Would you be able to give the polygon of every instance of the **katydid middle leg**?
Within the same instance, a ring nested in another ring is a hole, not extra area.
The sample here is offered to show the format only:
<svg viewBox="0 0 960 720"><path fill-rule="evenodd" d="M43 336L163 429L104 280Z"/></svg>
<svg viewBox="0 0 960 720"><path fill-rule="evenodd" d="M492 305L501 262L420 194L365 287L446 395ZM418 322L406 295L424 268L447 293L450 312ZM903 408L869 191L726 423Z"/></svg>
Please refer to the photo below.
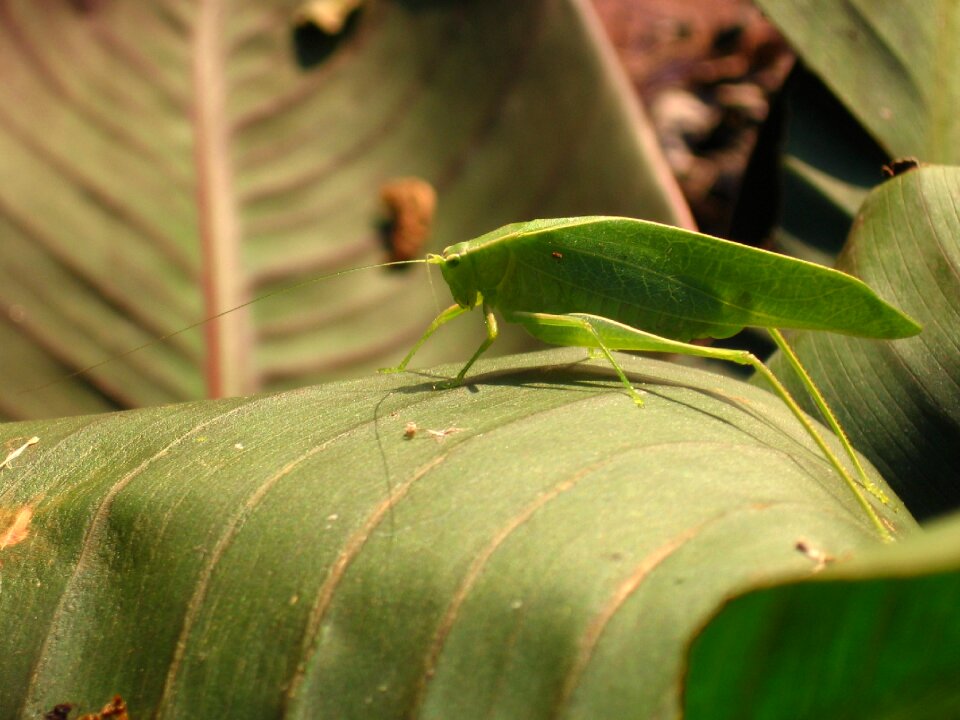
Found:
<svg viewBox="0 0 960 720"><path fill-rule="evenodd" d="M466 374L470 368L476 361L490 346L497 338L499 333L497 321L494 312L485 302L483 306L485 324L487 336L476 351L461 369L454 380L448 381L447 386L455 386L461 384Z"/></svg>

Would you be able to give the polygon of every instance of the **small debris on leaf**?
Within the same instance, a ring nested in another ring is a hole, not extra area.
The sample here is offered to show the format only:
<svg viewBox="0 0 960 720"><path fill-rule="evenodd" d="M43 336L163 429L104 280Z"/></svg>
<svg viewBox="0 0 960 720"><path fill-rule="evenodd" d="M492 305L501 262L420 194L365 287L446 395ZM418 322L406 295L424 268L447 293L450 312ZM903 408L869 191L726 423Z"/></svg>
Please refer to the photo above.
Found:
<svg viewBox="0 0 960 720"><path fill-rule="evenodd" d="M442 429L432 429L420 428L416 422L411 421L406 424L404 431L404 437L409 440L413 439L422 431L439 443L448 436L464 431L466 428L450 427Z"/></svg>
<svg viewBox="0 0 960 720"><path fill-rule="evenodd" d="M464 431L466 428L451 427L440 430L435 430L427 429L426 432L438 442L440 442L448 436Z"/></svg>
<svg viewBox="0 0 960 720"><path fill-rule="evenodd" d="M33 436L22 445L10 452L2 462L0 462L0 470L8 466L12 467L12 461L18 457L29 447L36 444L40 441L39 437Z"/></svg>
<svg viewBox="0 0 960 720"><path fill-rule="evenodd" d="M74 707L72 704L64 703L55 706L43 716L43 720L67 720L69 713Z"/></svg>
<svg viewBox="0 0 960 720"><path fill-rule="evenodd" d="M795 545L795 549L814 562L813 572L815 573L820 571L830 563L834 562L835 558L831 555L815 547L806 540L798 540Z"/></svg>
<svg viewBox="0 0 960 720"><path fill-rule="evenodd" d="M98 712L79 715L75 720L130 720L125 701L120 695L115 695L111 701ZM68 720L71 711L76 705L68 703L61 703L43 715L43 720Z"/></svg>

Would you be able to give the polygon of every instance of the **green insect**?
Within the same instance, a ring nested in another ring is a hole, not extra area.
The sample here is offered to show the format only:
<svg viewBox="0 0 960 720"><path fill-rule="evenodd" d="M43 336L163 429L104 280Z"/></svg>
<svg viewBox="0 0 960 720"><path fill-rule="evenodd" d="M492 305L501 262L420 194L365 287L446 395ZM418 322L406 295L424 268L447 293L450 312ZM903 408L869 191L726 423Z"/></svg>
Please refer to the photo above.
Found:
<svg viewBox="0 0 960 720"><path fill-rule="evenodd" d="M316 281L374 268L415 263L438 264L456 303L439 314L400 364L383 372L403 372L421 346L445 323L478 306L483 309L487 336L448 386L461 383L474 363L498 337L497 310L507 322L518 323L536 338L555 345L583 347L606 358L637 406L643 401L612 353L616 350L677 353L727 361L751 366L771 384L846 483L885 540L893 538L854 479L779 380L750 352L689 344L692 339L729 337L747 326L766 328L800 379L851 460L863 486L885 504L888 500L868 478L840 425L778 328L821 330L865 337L891 339L919 334L920 325L884 301L860 280L832 269L674 227L629 218L585 217L534 221L509 225L477 238L447 247L441 255L350 269L314 278L250 301L77 372L72 377L189 330L264 298Z"/></svg>
<svg viewBox="0 0 960 720"><path fill-rule="evenodd" d="M747 326L766 328L783 352L851 459L865 487L885 503L887 499L867 477L841 426L777 328L822 330L871 338L902 338L920 333L920 325L884 301L860 280L836 270L673 227L628 218L584 217L511 224L472 240L450 246L440 255L429 255L424 262L439 265L456 303L439 314L400 364L384 372L403 372L419 348L444 324L475 307L483 308L487 336L449 385L461 383L471 367L498 337L497 310L507 322L517 323L537 339L556 345L584 347L604 355L637 405L643 401L613 355L612 350L663 352L699 356L751 366L768 380L852 490L885 539L891 536L859 487L779 380L751 352L690 345L690 339L729 337Z"/></svg>

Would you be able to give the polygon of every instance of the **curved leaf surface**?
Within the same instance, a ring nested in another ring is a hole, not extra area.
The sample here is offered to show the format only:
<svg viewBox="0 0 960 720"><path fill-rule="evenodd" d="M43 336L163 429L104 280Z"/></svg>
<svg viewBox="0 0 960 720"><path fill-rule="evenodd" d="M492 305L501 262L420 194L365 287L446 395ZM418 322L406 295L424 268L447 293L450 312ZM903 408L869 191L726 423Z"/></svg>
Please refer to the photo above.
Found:
<svg viewBox="0 0 960 720"><path fill-rule="evenodd" d="M312 286L229 315L194 334L130 355L44 394L18 394L304 277L388 259L378 233L382 186L395 177L417 176L431 182L438 194L431 251L510 221L560 214L614 213L689 224L688 214L585 0L441 2L370 0L347 22L333 46L320 30L303 24L303 0L126 3L0 0L0 310L2 341L0 410L8 417L64 414L244 392L384 365L408 346L436 311L432 289L421 273L378 271ZM452 358L456 351L437 346L424 359Z"/></svg>
<svg viewBox="0 0 960 720"><path fill-rule="evenodd" d="M679 709L681 657L690 637L729 595L781 577L803 577L819 568L807 547L840 558L880 542L857 503L786 408L763 390L722 377L647 359L623 357L626 372L645 389L646 405L638 411L609 368L569 349L483 362L470 387L434 392L435 381L453 371L376 377L273 395L0 426L8 449L39 437L2 471L1 509L19 539L0 550L0 675L4 680L0 719L36 717L62 701L98 708L106 696L122 693L133 717L307 718L670 717ZM899 533L912 531L913 522L896 498L880 511Z"/></svg>
<svg viewBox="0 0 960 720"><path fill-rule="evenodd" d="M899 544L833 565L810 580L755 591L731 601L700 633L692 646L686 682L685 718L710 720L776 718L860 718L936 720L955 716L960 708L960 624L955 616L960 599L960 521L955 517Z"/></svg>
<svg viewBox="0 0 960 720"><path fill-rule="evenodd" d="M956 468L960 462L960 313L960 215L957 200L960 195L960 168L925 167L894 178L869 194L837 266L861 278L884 297L916 319L925 328L917 338L887 342L864 341L834 335L800 333L793 339L797 353L822 391L855 445L871 459L915 514L925 517L960 507L960 485L956 480ZM795 391L799 389L779 356L770 363Z"/></svg>

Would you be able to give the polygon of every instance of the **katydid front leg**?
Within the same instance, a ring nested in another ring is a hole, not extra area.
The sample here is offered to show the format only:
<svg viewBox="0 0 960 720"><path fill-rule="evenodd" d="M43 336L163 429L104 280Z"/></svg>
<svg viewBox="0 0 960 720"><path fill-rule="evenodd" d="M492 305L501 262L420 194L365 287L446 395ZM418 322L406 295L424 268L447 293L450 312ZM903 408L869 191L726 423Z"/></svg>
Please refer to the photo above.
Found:
<svg viewBox="0 0 960 720"><path fill-rule="evenodd" d="M381 368L378 372L385 373L397 373L404 372L409 363L420 348L439 327L469 310L469 308L463 307L458 304L454 304L443 311L433 320L421 337L411 349L398 366L385 368Z"/></svg>
<svg viewBox="0 0 960 720"><path fill-rule="evenodd" d="M403 372L418 350L439 327L471 309L458 305L453 305L439 314L397 367L380 369L381 373L394 373ZM452 387L461 384L463 379L470 368L498 337L498 328L497 321L492 308L484 302L483 307L487 336L476 351L458 373L455 379L442 384L443 387Z"/></svg>
<svg viewBox="0 0 960 720"><path fill-rule="evenodd" d="M786 388L766 366L750 352L693 345L651 334L604 317L577 313L565 315L538 313L514 312L507 316L507 320L521 324L529 333L545 342L558 345L598 348L603 352L632 396L636 399L637 393L609 349L648 352L667 352L727 361L751 366L767 380L850 488L861 505L885 539L892 540L892 536L847 470L827 444ZM854 464L865 488L886 505L889 501L885 494L868 478L842 430L836 435ZM819 392L806 373L799 373L800 378L819 406L829 417L828 421L836 430L839 426ZM772 331L777 345L786 346L786 342L778 332Z"/></svg>

